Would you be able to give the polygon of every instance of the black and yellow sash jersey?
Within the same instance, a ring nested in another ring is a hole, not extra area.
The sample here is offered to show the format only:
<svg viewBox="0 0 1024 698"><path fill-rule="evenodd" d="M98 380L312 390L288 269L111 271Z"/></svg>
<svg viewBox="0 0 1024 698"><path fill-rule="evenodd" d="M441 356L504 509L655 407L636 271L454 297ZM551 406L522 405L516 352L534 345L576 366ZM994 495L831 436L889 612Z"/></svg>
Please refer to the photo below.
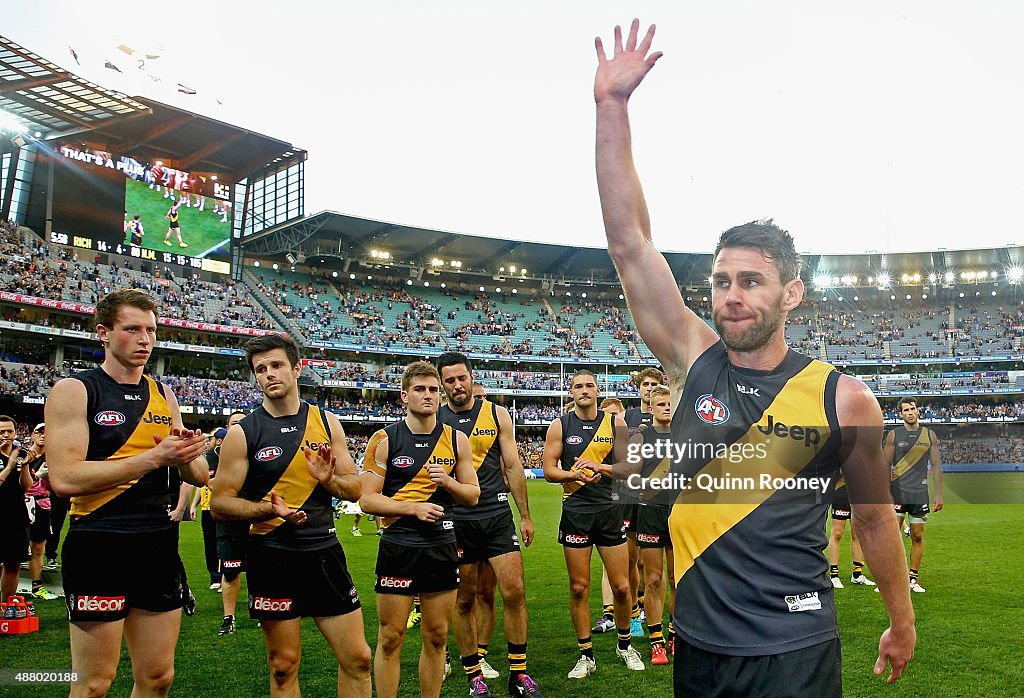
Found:
<svg viewBox="0 0 1024 698"><path fill-rule="evenodd" d="M895 451L892 467L892 489L894 498L898 496L900 501L907 495L928 498L928 484L927 479L932 435L929 429L921 425L915 430L908 430L905 425L899 425L893 430Z"/></svg>
<svg viewBox="0 0 1024 698"><path fill-rule="evenodd" d="M481 491L478 506L466 507L455 503L453 507L454 520L477 520L494 517L509 512L508 491L501 469L500 446L498 439L499 429L496 404L484 399L475 399L473 408L464 412L455 412L447 404L438 410L438 420L468 435Z"/></svg>
<svg viewBox="0 0 1024 698"><path fill-rule="evenodd" d="M632 493L634 497L638 497L640 506L656 506L660 508L664 508L666 517L675 494L671 488L664 489L647 486L642 491ZM667 457L659 458L655 456L643 458L639 475L644 483L654 479L662 480L671 474L672 466L671 459ZM642 434L643 444L648 444L652 447L670 444L672 440L671 430L667 426L663 432L654 427L652 421L652 425L647 427ZM627 490L631 490L626 480Z"/></svg>
<svg viewBox="0 0 1024 698"><path fill-rule="evenodd" d="M836 388L840 375L833 367L790 350L779 366L767 371L732 366L721 340L700 355L690 369L672 423L673 444L686 452L673 463L673 472L691 479L675 499L669 520L675 563L677 601L673 615L675 628L686 641L707 651L736 656L764 656L798 650L839 637L831 585L827 575L825 523L839 469L840 434L835 406Z"/></svg>
<svg viewBox="0 0 1024 698"><path fill-rule="evenodd" d="M179 211L172 207L169 211L168 215L170 222L174 223L178 222L179 216Z"/></svg>
<svg viewBox="0 0 1024 698"><path fill-rule="evenodd" d="M634 435L641 426L645 425L649 426L653 424L653 413L644 412L640 407L627 409L623 414L622 417L628 429L630 436ZM637 502L637 493L624 482L617 482L618 490L624 502Z"/></svg>
<svg viewBox="0 0 1024 698"><path fill-rule="evenodd" d="M649 426L653 424L653 413L644 412L640 407L627 409L623 415L623 419L628 427L630 435L635 434L638 428L642 425L647 425Z"/></svg>
<svg viewBox="0 0 1024 698"><path fill-rule="evenodd" d="M458 456L456 433L450 426L438 421L433 431L428 434L413 434L404 419L385 428L388 450L387 459L382 467L371 454L364 464L364 471L368 470L383 478L382 494L398 502L429 502L442 506L446 513L434 523L423 522L414 516L388 517L382 519L383 530L382 539L398 544L414 547L432 547L456 542L452 517L452 498L444 488L438 487L430 478L427 467L431 463L440 464L449 475L454 471Z"/></svg>
<svg viewBox="0 0 1024 698"><path fill-rule="evenodd" d="M87 417L89 428L89 442L85 461L120 460L144 453L155 446L154 436L165 438L170 434L172 423L171 411L164 396L165 387L146 375L136 385L119 383L99 367L72 376L84 384L87 394ZM152 532L166 530L172 526L168 514L175 507L181 480L177 469L165 467L153 470L140 477L100 492L72 497L70 510L71 524L81 530L127 533Z"/></svg>
<svg viewBox="0 0 1024 698"><path fill-rule="evenodd" d="M596 463L614 463L614 445L615 439L614 416L599 409L595 420L581 420L574 411L559 416L562 427L562 450L560 465L563 470L571 470L577 458L586 459ZM598 481L588 484L581 481L563 482L563 510L581 513L599 513L619 504L619 494L611 478L602 477Z"/></svg>
<svg viewBox="0 0 1024 698"><path fill-rule="evenodd" d="M334 545L337 541L333 516L332 495L309 473L303 446L316 450L322 444L331 442L330 426L323 408L314 408L302 400L297 414L274 417L261 405L239 422L247 441L248 472L239 493L240 498L256 501L269 501L270 490L276 491L290 508L303 510L307 517L306 523L296 526L279 517L253 523L250 530L250 543L291 550L316 550Z"/></svg>

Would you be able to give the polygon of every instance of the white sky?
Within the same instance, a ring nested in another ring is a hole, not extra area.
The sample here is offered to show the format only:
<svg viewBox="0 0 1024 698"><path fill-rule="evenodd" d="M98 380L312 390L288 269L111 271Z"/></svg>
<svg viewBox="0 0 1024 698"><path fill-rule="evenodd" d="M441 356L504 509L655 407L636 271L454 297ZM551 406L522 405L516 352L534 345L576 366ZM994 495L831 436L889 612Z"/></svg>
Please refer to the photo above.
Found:
<svg viewBox="0 0 1024 698"><path fill-rule="evenodd" d="M851 252L974 247L1024 243L1017 207L1024 189L1024 103L1020 75L1024 60L1024 4L1009 0L972 2L876 0L854 3L722 0L698 2L574 0L402 0L176 3L40 0L5 12L1 33L39 54L105 86L158 99L307 148L307 214L325 209L416 226L498 237L597 246L604 241L593 170L595 37L636 17L659 26L654 48L666 52L631 103L636 159L647 195L657 245L670 250L711 251L719 231L754 218L770 217L793 233L802 252ZM120 41L162 55L146 68L165 79L161 86L149 81L115 45ZM128 78L101 67L108 57L124 66ZM190 98L173 91L177 81L200 91ZM73 64L67 45L77 50L83 66Z"/></svg>

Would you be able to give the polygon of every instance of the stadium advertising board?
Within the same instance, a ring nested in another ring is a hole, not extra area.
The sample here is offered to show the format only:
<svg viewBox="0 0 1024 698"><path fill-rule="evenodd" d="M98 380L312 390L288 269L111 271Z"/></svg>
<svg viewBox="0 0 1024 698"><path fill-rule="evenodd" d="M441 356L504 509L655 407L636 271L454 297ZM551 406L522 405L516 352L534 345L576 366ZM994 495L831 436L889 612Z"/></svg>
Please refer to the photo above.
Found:
<svg viewBox="0 0 1024 698"><path fill-rule="evenodd" d="M216 173L176 170L158 160L150 162L99 150L63 145L56 151L53 190L53 217L50 242L103 252L129 256L157 264L172 264L229 275L232 204L232 186Z"/></svg>

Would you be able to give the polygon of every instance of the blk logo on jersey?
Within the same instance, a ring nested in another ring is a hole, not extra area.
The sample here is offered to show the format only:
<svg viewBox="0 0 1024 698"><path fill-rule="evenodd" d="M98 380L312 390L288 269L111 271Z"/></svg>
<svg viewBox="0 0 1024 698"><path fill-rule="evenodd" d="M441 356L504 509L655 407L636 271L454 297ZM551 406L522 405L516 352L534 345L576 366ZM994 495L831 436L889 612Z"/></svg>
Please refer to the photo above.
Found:
<svg viewBox="0 0 1024 698"><path fill-rule="evenodd" d="M278 446L269 446L258 451L255 457L258 461L265 462L274 460L282 455L283 449Z"/></svg>
<svg viewBox="0 0 1024 698"><path fill-rule="evenodd" d="M695 403L695 413L702 421L708 424L717 425L723 424L729 419L730 413L729 408L712 394L708 393L699 397Z"/></svg>
<svg viewBox="0 0 1024 698"><path fill-rule="evenodd" d="M413 465L415 461L412 457L408 456L399 456L391 460L391 464L396 467L401 468L409 467Z"/></svg>
<svg viewBox="0 0 1024 698"><path fill-rule="evenodd" d="M115 411L104 411L96 414L94 418L95 423L101 426L118 426L124 424L127 419L123 413Z"/></svg>
<svg viewBox="0 0 1024 698"><path fill-rule="evenodd" d="M580 445L583 441L582 437L574 435L567 438L565 442L570 445Z"/></svg>

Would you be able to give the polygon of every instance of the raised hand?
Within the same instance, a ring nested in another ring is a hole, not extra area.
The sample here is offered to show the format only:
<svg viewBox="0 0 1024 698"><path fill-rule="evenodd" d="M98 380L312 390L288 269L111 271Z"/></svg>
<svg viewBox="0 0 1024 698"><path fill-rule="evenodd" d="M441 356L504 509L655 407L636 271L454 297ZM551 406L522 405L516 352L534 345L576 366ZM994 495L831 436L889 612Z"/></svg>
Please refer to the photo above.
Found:
<svg viewBox="0 0 1024 698"><path fill-rule="evenodd" d="M659 51L649 54L655 32L655 25L651 25L643 39L638 46L639 20L634 18L625 45L623 45L621 26L616 26L614 31L615 43L612 59L607 58L601 37L596 37L595 43L599 63L595 80L594 92L595 100L600 103L605 100L627 100L632 93L663 54Z"/></svg>
<svg viewBox="0 0 1024 698"><path fill-rule="evenodd" d="M328 483L334 475L336 463L336 457L332 456L331 448L329 443L321 443L316 450L312 449L307 446L302 448L306 459L308 472L315 479L322 484Z"/></svg>
<svg viewBox="0 0 1024 698"><path fill-rule="evenodd" d="M272 504L274 513L288 522L294 525L300 525L305 523L307 518L305 511L292 509L288 507L283 498L273 490L270 493L270 500Z"/></svg>

